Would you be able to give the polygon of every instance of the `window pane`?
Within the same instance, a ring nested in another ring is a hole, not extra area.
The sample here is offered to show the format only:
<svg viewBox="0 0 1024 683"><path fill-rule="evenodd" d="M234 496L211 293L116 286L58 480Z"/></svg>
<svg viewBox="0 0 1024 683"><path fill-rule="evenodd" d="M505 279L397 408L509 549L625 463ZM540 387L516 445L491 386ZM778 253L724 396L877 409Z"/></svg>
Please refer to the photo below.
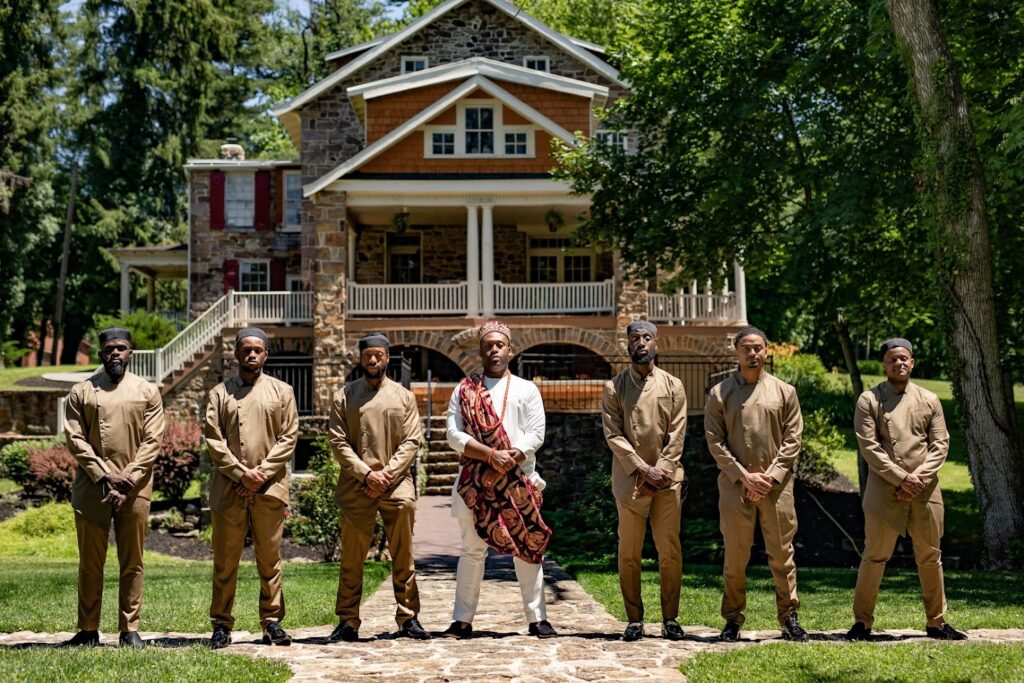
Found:
<svg viewBox="0 0 1024 683"><path fill-rule="evenodd" d="M302 191L301 178L300 174L290 173L285 175L285 221L287 225L301 225L301 209Z"/></svg>
<svg viewBox="0 0 1024 683"><path fill-rule="evenodd" d="M466 131L465 148L467 154L480 153L480 132L470 132Z"/></svg>
<svg viewBox="0 0 1024 683"><path fill-rule="evenodd" d="M557 282L557 256L530 256L530 282L537 283L552 283Z"/></svg>
<svg viewBox="0 0 1024 683"><path fill-rule="evenodd" d="M527 154L526 133L505 133L505 155L523 155Z"/></svg>
<svg viewBox="0 0 1024 683"><path fill-rule="evenodd" d="M486 130L493 129L493 110L490 108L480 108L480 128Z"/></svg>
<svg viewBox="0 0 1024 683"><path fill-rule="evenodd" d="M244 261L240 263L240 272L239 287L240 291L267 291L269 288L269 267L267 263L263 262L246 262Z"/></svg>
<svg viewBox="0 0 1024 683"><path fill-rule="evenodd" d="M466 122L466 130L472 130L479 128L479 108L467 108L465 112Z"/></svg>
<svg viewBox="0 0 1024 683"><path fill-rule="evenodd" d="M226 176L225 201L225 219L228 227L253 228L254 206L254 174L247 174L231 173Z"/></svg>
<svg viewBox="0 0 1024 683"><path fill-rule="evenodd" d="M591 257L586 255L568 255L564 257L564 274L565 282L588 282L591 278Z"/></svg>
<svg viewBox="0 0 1024 683"><path fill-rule="evenodd" d="M480 143L480 152L486 154L493 154L494 150L494 132L484 132L480 134L481 138Z"/></svg>
<svg viewBox="0 0 1024 683"><path fill-rule="evenodd" d="M436 155L447 155L454 154L454 133L432 133L432 153Z"/></svg>

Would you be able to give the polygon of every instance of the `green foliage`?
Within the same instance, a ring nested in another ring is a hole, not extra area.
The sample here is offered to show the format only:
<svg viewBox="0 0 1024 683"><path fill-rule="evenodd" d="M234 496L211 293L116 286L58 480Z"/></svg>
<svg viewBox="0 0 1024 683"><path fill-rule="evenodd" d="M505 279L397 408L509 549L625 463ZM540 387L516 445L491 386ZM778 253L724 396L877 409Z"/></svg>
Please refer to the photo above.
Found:
<svg viewBox="0 0 1024 683"><path fill-rule="evenodd" d="M574 481L567 484L575 490L570 494L554 482L549 485L550 491L545 491L545 501L553 498L560 502L556 505L546 505L544 511L545 520L554 531L551 543L551 552L559 557L570 557L589 560L599 560L614 556L616 548L617 509L611 491L611 477L607 463L596 464L583 477L582 482Z"/></svg>
<svg viewBox="0 0 1024 683"><path fill-rule="evenodd" d="M851 424L854 405L854 399L850 397L847 391L838 388L830 380L823 364L817 355L800 353L789 356L775 356L773 373L779 378L796 387L798 396L805 419L805 430L808 415L821 412L822 417L836 426L845 426ZM834 440L835 434L826 435L826 441ZM805 432L805 439L809 435Z"/></svg>
<svg viewBox="0 0 1024 683"><path fill-rule="evenodd" d="M861 375L880 376L878 375L885 376L884 367L881 361L875 360L861 360L857 362L857 366L861 374Z"/></svg>
<svg viewBox="0 0 1024 683"><path fill-rule="evenodd" d="M27 539L34 539L40 542L46 542L45 539L64 534L75 528L74 513L69 505L58 503L48 503L36 508L29 508L4 524L4 532L15 534Z"/></svg>
<svg viewBox="0 0 1024 683"><path fill-rule="evenodd" d="M22 486L29 484L32 479L29 468L29 455L34 452L52 447L64 441L60 439L40 439L33 440L14 441L4 446L0 451L0 477L7 478Z"/></svg>
<svg viewBox="0 0 1024 683"><path fill-rule="evenodd" d="M141 349L153 349L163 346L173 339L177 332L174 323L156 313L143 310L137 310L130 313L120 313L116 315L102 314L95 314L93 328L90 332L90 341L93 349L99 349L98 332L106 328L114 326L125 328L131 332L134 348Z"/></svg>
<svg viewBox="0 0 1024 683"><path fill-rule="evenodd" d="M833 461L837 453L845 447L845 440L839 429L834 425L826 412L820 410L804 414L804 426L801 451L794 469L795 475L801 479L818 483L826 483L835 478L837 473L833 466Z"/></svg>
<svg viewBox="0 0 1024 683"><path fill-rule="evenodd" d="M328 438L321 436L314 441L315 452L310 459L309 470L314 473L311 479L297 482L291 500L292 514L285 522L285 531L297 544L315 546L325 561L333 561L337 557L339 545L339 518L337 505L334 500L340 469L332 455Z"/></svg>
<svg viewBox="0 0 1024 683"><path fill-rule="evenodd" d="M2 356L2 362L4 367L16 365L20 359L32 352L29 349L20 347L18 342L14 340L7 340L0 343L0 356Z"/></svg>
<svg viewBox="0 0 1024 683"><path fill-rule="evenodd" d="M197 422L186 422L168 421L165 426L160 453L154 463L153 474L154 488L169 499L175 501L181 499L198 471L203 448L201 440L201 430Z"/></svg>

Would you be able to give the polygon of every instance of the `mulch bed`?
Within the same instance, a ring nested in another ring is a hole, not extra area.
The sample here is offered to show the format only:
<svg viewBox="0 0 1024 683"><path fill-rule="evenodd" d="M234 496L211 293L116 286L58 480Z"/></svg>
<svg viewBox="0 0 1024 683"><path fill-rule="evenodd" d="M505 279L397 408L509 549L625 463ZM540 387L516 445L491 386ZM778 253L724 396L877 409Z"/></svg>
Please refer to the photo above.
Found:
<svg viewBox="0 0 1024 683"><path fill-rule="evenodd" d="M174 537L163 528L149 531L145 540L145 550L189 560L213 560L213 553L211 545L201 538ZM319 562L323 560L320 555L314 548L298 545L287 539L282 539L281 554L283 560ZM242 556L243 561L255 561L254 548L250 545L244 549Z"/></svg>

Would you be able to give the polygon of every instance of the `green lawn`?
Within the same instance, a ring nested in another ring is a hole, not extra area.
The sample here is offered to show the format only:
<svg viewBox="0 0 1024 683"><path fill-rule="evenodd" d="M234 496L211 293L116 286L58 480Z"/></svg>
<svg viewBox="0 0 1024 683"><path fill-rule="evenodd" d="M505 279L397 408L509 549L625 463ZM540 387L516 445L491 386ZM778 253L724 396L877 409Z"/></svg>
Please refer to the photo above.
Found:
<svg viewBox="0 0 1024 683"><path fill-rule="evenodd" d="M868 643L771 644L730 650L722 653L699 653L680 667L690 683L730 683L743 680L755 680L761 683L842 682L846 681L898 683L958 683L968 681L983 681L987 683L1021 681L1024 676L1024 645L983 643L963 644L944 644L921 642L884 645Z"/></svg>
<svg viewBox="0 0 1024 683"><path fill-rule="evenodd" d="M980 571L947 571L945 575L949 622L960 628L1018 628L1024 620L1024 574ZM855 568L809 568L798 568L798 585L801 602L800 621L808 630L818 631L850 628L853 622L852 602L856 576ZM923 630L925 625L918 578L915 570L889 568L884 579L876 613L877 630L911 628ZM720 628L723 624L720 614L722 586L720 565L686 565L684 569L679 618L681 623ZM618 619L625 620L617 572L606 564L570 562L562 563L589 593ZM751 566L748 572L748 604L745 628L752 630L777 629L774 592L770 574L766 566ZM642 596L646 607L645 622L661 621L658 574L652 561L642 574Z"/></svg>
<svg viewBox="0 0 1024 683"><path fill-rule="evenodd" d="M205 647L191 647L171 649L149 647L144 651L122 650L113 648L57 649L50 647L37 647L21 649L0 648L0 679L7 683L35 681L89 683L136 683L140 681L185 682L215 681L221 683L279 682L291 678L291 670L283 663L265 659L216 653Z"/></svg>
<svg viewBox="0 0 1024 683"><path fill-rule="evenodd" d="M58 366L48 366L28 368L17 367L7 368L0 368L0 390L31 390L31 387L26 387L15 384L18 380L31 377L36 377L46 374L60 372L81 372L93 370L98 366L92 365L62 365Z"/></svg>
<svg viewBox="0 0 1024 683"><path fill-rule="evenodd" d="M76 612L77 550L72 512L67 504L45 506L0 523L0 554L4 559L4 570L0 575L0 633L24 630L52 632L74 630ZM211 591L212 563L208 561L188 561L147 552L142 625L143 631L172 631L202 633L210 629L208 614ZM285 627L316 626L332 627L336 622L334 607L339 569L337 563L288 563L284 567L284 588L287 610ZM246 562L241 565L235 609L238 630L258 631L258 605L259 585L254 563ZM110 548L106 565L105 596L101 631L116 632L117 561L115 548ZM367 599L389 574L389 563L367 562L363 598Z"/></svg>

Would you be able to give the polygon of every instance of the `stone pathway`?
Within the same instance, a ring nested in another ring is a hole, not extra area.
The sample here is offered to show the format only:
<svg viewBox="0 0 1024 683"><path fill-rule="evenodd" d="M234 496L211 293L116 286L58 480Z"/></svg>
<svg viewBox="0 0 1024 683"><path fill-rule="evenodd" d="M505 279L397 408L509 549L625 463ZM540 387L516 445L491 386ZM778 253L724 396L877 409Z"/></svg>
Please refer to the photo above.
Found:
<svg viewBox="0 0 1024 683"><path fill-rule="evenodd" d="M740 644L717 643L717 631L703 626L683 626L688 638L680 643L660 639L660 624L647 625L648 637L638 643L624 643L619 639L625 624L612 617L558 566L549 563L545 568L548 616L562 637L543 641L527 636L518 587L509 559L493 556L489 560L475 626L477 637L467 641L440 639L424 642L395 638L394 602L388 581L362 607L361 642L330 644L325 639L335 624L288 630L296 640L290 648L262 646L259 634L235 632L235 644L223 651L282 660L294 670L293 681L376 681L427 682L500 680L521 682L578 681L684 681L677 666L694 653L740 647L778 639L778 631L744 632ZM418 507L415 549L422 606L420 622L435 634L449 626L454 595L454 565L458 552L458 532L445 498L422 498ZM20 633L0 634L0 645L60 642L72 634ZM1024 629L970 631L972 641L1024 642ZM171 646L205 642L206 634L148 633L143 636L157 644ZM885 640L923 639L922 631L888 631ZM815 640L839 640L839 632L812 635ZM103 643L115 645L117 634L105 634Z"/></svg>

